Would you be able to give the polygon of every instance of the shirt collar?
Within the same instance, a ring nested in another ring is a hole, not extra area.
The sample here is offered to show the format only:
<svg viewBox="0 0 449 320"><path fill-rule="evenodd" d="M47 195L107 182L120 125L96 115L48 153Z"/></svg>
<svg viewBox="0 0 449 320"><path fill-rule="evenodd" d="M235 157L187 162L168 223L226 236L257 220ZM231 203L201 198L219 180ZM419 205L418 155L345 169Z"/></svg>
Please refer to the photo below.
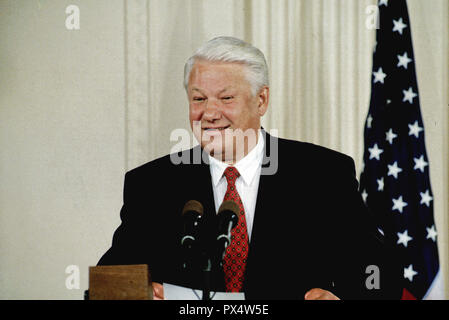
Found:
<svg viewBox="0 0 449 320"><path fill-rule="evenodd" d="M234 166L239 172L245 184L249 186L252 182L255 176L263 161L264 147L265 142L260 129L259 129L258 137L258 141L255 147L243 158L237 162ZM225 170L229 165L209 155L208 154L209 159L212 181L215 187L217 186L223 176Z"/></svg>

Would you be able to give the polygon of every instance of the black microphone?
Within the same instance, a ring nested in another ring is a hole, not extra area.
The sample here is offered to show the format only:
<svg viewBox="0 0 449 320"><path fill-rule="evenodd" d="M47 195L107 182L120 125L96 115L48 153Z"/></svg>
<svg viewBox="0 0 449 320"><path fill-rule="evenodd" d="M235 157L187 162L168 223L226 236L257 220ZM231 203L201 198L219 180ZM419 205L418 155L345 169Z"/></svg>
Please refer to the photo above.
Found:
<svg viewBox="0 0 449 320"><path fill-rule="evenodd" d="M181 246L187 250L191 250L197 241L197 237L199 232L199 226L203 212L203 207L201 203L195 200L189 200L184 206L182 212L182 216L184 224L183 236L181 240Z"/></svg>
<svg viewBox="0 0 449 320"><path fill-rule="evenodd" d="M234 227L237 226L239 220L238 215L240 210L238 205L233 201L224 201L219 208L217 217L218 219L218 226L217 243L218 255L221 256L221 260L224 256L225 250L231 242L231 232Z"/></svg>

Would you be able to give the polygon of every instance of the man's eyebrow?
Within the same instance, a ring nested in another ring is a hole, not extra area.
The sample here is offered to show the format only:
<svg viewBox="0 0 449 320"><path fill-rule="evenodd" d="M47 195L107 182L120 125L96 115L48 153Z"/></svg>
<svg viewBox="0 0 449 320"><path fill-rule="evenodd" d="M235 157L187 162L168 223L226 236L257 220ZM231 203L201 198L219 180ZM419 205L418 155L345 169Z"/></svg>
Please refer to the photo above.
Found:
<svg viewBox="0 0 449 320"><path fill-rule="evenodd" d="M220 94L230 89L232 89L232 87L227 87L218 92L218 94ZM192 88L191 91L195 91L200 93L203 94L202 90L198 88Z"/></svg>
<svg viewBox="0 0 449 320"><path fill-rule="evenodd" d="M202 94L203 94L202 90L201 90L197 88L192 88L191 91L196 91Z"/></svg>
<svg viewBox="0 0 449 320"><path fill-rule="evenodd" d="M227 87L225 88L218 93L219 94L220 94L230 89L231 89L231 87Z"/></svg>

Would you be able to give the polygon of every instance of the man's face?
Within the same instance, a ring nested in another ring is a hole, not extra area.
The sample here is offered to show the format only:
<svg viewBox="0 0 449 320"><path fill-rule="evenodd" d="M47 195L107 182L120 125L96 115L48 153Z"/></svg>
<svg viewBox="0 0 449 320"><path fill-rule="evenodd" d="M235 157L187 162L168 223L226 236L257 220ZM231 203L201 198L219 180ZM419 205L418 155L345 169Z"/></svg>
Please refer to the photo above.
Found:
<svg viewBox="0 0 449 320"><path fill-rule="evenodd" d="M190 123L195 136L205 150L218 159L226 162L235 163L241 157L236 157L237 149L245 148L244 155L255 146L255 142L243 144L241 139L229 139L230 136L243 133L248 134L252 131L257 143L257 134L260 127L260 118L266 111L268 104L268 87L264 87L256 96L252 96L251 86L246 77L244 65L235 63L196 61L190 74L188 89Z"/></svg>

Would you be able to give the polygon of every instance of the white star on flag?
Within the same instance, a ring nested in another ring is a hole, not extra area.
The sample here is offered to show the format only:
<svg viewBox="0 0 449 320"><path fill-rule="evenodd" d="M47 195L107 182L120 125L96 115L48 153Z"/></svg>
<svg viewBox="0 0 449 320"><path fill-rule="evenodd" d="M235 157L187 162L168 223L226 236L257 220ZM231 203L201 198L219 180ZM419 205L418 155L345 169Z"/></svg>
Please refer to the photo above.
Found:
<svg viewBox="0 0 449 320"><path fill-rule="evenodd" d="M419 127L418 122L419 121L416 121L412 124L408 124L409 130L409 135L413 135L417 138L419 138L419 133L424 130L422 127Z"/></svg>
<svg viewBox="0 0 449 320"><path fill-rule="evenodd" d="M366 202L368 195L366 191L367 190L363 190L361 196L362 194L362 198L365 203L366 203Z"/></svg>
<svg viewBox="0 0 449 320"><path fill-rule="evenodd" d="M419 158L414 158L415 166L414 165L414 170L420 169L419 170L423 173L424 173L425 167L428 166L428 161L427 163L424 159L424 155L420 155L422 156Z"/></svg>
<svg viewBox="0 0 449 320"><path fill-rule="evenodd" d="M407 101L411 104L413 103L413 99L418 95L414 92L413 91L412 87L408 87L410 88L407 90L403 90L404 98L403 97L403 102Z"/></svg>
<svg viewBox="0 0 449 320"><path fill-rule="evenodd" d="M398 62L397 67L401 67L401 66L405 68L406 70L408 67L408 63L409 63L413 60L409 58L407 52L405 52L402 56L398 55L397 56L399 61Z"/></svg>
<svg viewBox="0 0 449 320"><path fill-rule="evenodd" d="M392 211L397 210L401 213L403 212L403 208L408 205L407 203L403 201L402 196L401 196L397 199L392 198L393 204Z"/></svg>
<svg viewBox="0 0 449 320"><path fill-rule="evenodd" d="M383 5L385 5L387 8L388 4L388 0L380 0L379 5L379 7Z"/></svg>
<svg viewBox="0 0 449 320"><path fill-rule="evenodd" d="M383 177L380 179L376 179L378 184L378 191L383 191L384 189L384 179Z"/></svg>
<svg viewBox="0 0 449 320"><path fill-rule="evenodd" d="M408 230L406 230L402 233L398 232L397 235L399 239L398 238L397 244L403 244L406 248L407 246L409 241L413 239L413 238L408 235Z"/></svg>
<svg viewBox="0 0 449 320"><path fill-rule="evenodd" d="M371 128L373 119L370 113L367 118L367 128Z"/></svg>
<svg viewBox="0 0 449 320"><path fill-rule="evenodd" d="M402 170L401 168L397 166L397 161L396 161L392 164L394 165L387 165L388 167L388 176L392 175L396 180L398 177L398 173L402 172Z"/></svg>
<svg viewBox="0 0 449 320"><path fill-rule="evenodd" d="M390 144L390 146L393 142L393 138L394 140L397 136L398 135L394 133L391 128L390 128L388 132L386 132L386 142L387 140Z"/></svg>
<svg viewBox="0 0 449 320"><path fill-rule="evenodd" d="M380 67L377 72L373 72L374 77L374 83L381 82L383 85L385 77L387 76L383 71L381 67Z"/></svg>
<svg viewBox="0 0 449 320"><path fill-rule="evenodd" d="M413 271L413 265L411 264L408 266L410 267L404 268L404 278L406 278L410 281L412 282L413 281L413 277L418 274L414 269Z"/></svg>
<svg viewBox="0 0 449 320"><path fill-rule="evenodd" d="M376 143L373 147L368 149L370 153L370 155L369 159L373 159L374 158L378 160L380 160L380 154L383 153L383 150L378 148L378 146Z"/></svg>
<svg viewBox="0 0 449 320"><path fill-rule="evenodd" d="M403 23L403 21L402 16L400 19L396 20L393 19L393 25L394 23L393 32L397 31L398 33L402 35L403 31L403 29L407 27L407 25Z"/></svg>
<svg viewBox="0 0 449 320"><path fill-rule="evenodd" d="M435 224L434 226L433 224L431 228L426 227L427 233L428 233L426 239L432 239L435 243L436 239L437 233L435 229Z"/></svg>
<svg viewBox="0 0 449 320"><path fill-rule="evenodd" d="M425 193L420 192L421 199L420 204L424 204L428 207L430 207L430 201L434 200L433 199L433 198L429 193L429 189L427 189Z"/></svg>

